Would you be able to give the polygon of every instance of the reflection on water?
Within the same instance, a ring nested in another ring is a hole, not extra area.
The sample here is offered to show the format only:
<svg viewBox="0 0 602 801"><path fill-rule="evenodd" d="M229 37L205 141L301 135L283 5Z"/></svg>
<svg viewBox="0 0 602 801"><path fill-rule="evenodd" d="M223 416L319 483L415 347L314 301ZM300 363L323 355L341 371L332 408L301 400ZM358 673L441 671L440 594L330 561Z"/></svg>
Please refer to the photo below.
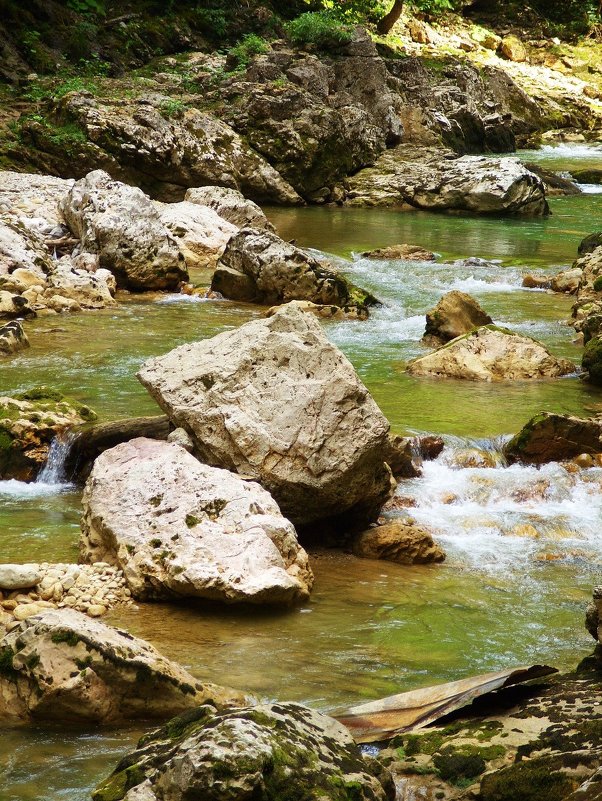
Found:
<svg viewBox="0 0 602 801"><path fill-rule="evenodd" d="M283 236L334 255L341 269L384 301L368 321L328 324L328 335L350 358L397 432L416 430L453 434L439 460L425 465L424 478L400 483L405 513L435 532L449 555L444 565L411 567L358 559L346 554L321 552L311 555L317 582L310 602L300 609L279 613L192 605L151 605L112 614L110 620L147 639L202 678L256 692L261 697L303 701L325 710L417 687L518 664L547 661L563 668L573 666L591 645L582 625L583 608L602 571L601 469L569 474L562 467L462 468L473 448L495 453L496 443L473 440L514 432L540 409L588 413L602 409L600 391L572 377L560 380L495 385L408 377L403 371L404 362L423 352L424 313L451 287L472 293L498 323L545 341L554 352L578 363L581 351L572 342L573 330L560 322L570 315L571 298L521 289L522 275L535 269L550 273L573 260L579 238L599 227L602 196L553 198L553 216L545 220L489 219L376 209L274 209L269 212ZM1 392L25 389L33 382L55 385L96 409L103 420L160 411L133 376L142 361L182 343L214 335L262 314L259 308L173 296L131 297L114 310L28 322L31 349L1 363ZM0 760L0 801L82 801L136 739L139 730L82 732L34 726L5 732ZM79 493L69 486L0 482L1 561L76 560L80 510ZM420 244L442 254L438 262L370 261L359 256L363 250L403 242ZM574 150L543 151L535 156L558 170L593 163L590 148L586 159ZM453 261L476 256L470 263Z"/></svg>

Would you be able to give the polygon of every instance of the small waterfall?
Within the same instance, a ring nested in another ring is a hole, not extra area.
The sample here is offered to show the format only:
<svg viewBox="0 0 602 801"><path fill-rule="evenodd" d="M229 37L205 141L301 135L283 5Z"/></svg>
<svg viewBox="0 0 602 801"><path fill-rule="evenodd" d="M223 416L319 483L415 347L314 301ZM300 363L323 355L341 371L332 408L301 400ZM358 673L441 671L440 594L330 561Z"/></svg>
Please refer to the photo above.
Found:
<svg viewBox="0 0 602 801"><path fill-rule="evenodd" d="M68 479L65 473L65 469L66 461L76 436L71 432L63 432L55 437L51 442L46 463L36 478L35 483L37 484L58 485L68 483Z"/></svg>

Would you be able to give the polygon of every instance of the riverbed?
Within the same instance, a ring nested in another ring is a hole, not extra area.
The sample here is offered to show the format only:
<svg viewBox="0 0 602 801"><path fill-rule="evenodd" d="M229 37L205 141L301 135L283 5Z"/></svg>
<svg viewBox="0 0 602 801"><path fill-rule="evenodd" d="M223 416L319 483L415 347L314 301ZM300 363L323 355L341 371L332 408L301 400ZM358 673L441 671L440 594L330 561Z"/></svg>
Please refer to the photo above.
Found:
<svg viewBox="0 0 602 801"><path fill-rule="evenodd" d="M393 693L513 665L543 662L569 669L592 649L583 625L583 609L602 573L602 468L570 474L560 467L462 467L468 456L485 453L495 465L502 440L542 409L588 415L602 410L602 392L572 376L559 380L497 385L412 378L404 372L404 362L423 352L424 312L452 287L474 295L496 322L544 341L554 353L579 363L582 349L573 343L574 330L563 322L570 316L571 297L521 288L523 274L534 271L553 274L573 261L580 238L600 227L602 195L590 186L584 195L551 199L552 216L542 220L499 219L374 209L266 209L282 236L328 255L358 284L371 290L383 303L368 320L326 324L328 335L349 357L397 433L427 432L444 435L447 447L437 461L426 464L423 478L402 482L397 493L413 502L412 517L430 529L449 555L444 565L406 567L324 551L312 555L316 582L311 601L297 610L281 612L157 604L111 614L107 619L148 640L201 678L255 692L259 697L301 701L326 711ZM237 326L262 313L257 307L179 296L129 297L114 309L79 315L41 318L27 325L32 348L1 364L0 385L2 395L45 382L94 407L102 420L159 412L133 374L145 358ZM0 766L0 801L83 801L145 727L125 731L19 728L4 732ZM81 494L70 485L0 482L1 561L76 560ZM520 155L558 169L602 165L602 151L588 145L561 146ZM364 250L404 242L421 245L439 254L434 262L375 261L361 257Z"/></svg>

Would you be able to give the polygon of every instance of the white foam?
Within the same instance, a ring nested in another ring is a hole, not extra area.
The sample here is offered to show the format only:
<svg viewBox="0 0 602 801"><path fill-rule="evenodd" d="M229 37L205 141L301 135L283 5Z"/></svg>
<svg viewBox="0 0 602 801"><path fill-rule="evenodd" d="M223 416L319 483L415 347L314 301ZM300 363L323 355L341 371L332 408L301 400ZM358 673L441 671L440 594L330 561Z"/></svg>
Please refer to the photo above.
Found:
<svg viewBox="0 0 602 801"><path fill-rule="evenodd" d="M45 497L72 490L74 485L67 483L57 483L33 482L29 483L11 479L9 480L0 481L0 497L20 499L30 499L38 497Z"/></svg>
<svg viewBox="0 0 602 801"><path fill-rule="evenodd" d="M562 158L575 159L577 158L590 159L598 157L602 159L602 145L598 145L583 143L560 143L553 145L544 145L537 151L538 155L549 156L555 158Z"/></svg>
<svg viewBox="0 0 602 801"><path fill-rule="evenodd" d="M469 293L471 292L492 293L504 293L513 292L522 289L521 284L513 284L502 281L488 281L476 278L473 275L467 278L454 280L449 286L450 289L457 290Z"/></svg>
<svg viewBox="0 0 602 801"><path fill-rule="evenodd" d="M180 293L175 294L171 294L156 301L159 304L189 303L204 303L210 300L216 300L196 295L191 295Z"/></svg>
<svg viewBox="0 0 602 801"><path fill-rule="evenodd" d="M602 185L598 184L576 184L581 190L584 194L602 194Z"/></svg>

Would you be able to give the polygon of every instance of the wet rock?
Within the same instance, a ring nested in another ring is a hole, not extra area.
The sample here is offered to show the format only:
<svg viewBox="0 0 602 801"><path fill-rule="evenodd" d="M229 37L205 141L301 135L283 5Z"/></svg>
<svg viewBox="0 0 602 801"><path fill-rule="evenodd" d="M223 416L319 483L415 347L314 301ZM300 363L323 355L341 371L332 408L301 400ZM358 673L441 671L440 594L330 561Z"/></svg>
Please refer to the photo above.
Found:
<svg viewBox="0 0 602 801"><path fill-rule="evenodd" d="M385 524L370 528L353 538L352 547L353 554L359 557L371 559L380 559L408 565L415 564L424 564L444 561L445 553L434 541L430 533L412 523L402 520L393 520Z"/></svg>
<svg viewBox="0 0 602 801"><path fill-rule="evenodd" d="M580 243L578 247L578 253L581 257L592 252L602 245L602 232L595 232L585 237Z"/></svg>
<svg viewBox="0 0 602 801"><path fill-rule="evenodd" d="M460 291L454 290L444 295L432 310L426 312L426 326L422 341L432 346L439 346L480 326L491 324L493 320L481 307L477 301L469 295Z"/></svg>
<svg viewBox="0 0 602 801"><path fill-rule="evenodd" d="M572 170L571 174L576 182L586 184L596 184L598 185L602 183L602 169L598 168L588 168L584 169ZM602 242L598 243L602 245Z"/></svg>
<svg viewBox="0 0 602 801"><path fill-rule="evenodd" d="M176 426L185 428L193 437L199 459L256 479L273 495L284 515L297 524L305 525L324 519L371 522L390 493L391 476L383 457L389 425L350 364L339 350L328 342L317 319L287 305L267 319L255 320L209 339L177 348L164 356L147 361L137 376Z"/></svg>
<svg viewBox="0 0 602 801"><path fill-rule="evenodd" d="M65 398L60 392L46 387L38 387L10 397L0 397L0 478L4 479L33 480L46 461L52 439L63 431L96 419L95 413L88 407Z"/></svg>
<svg viewBox="0 0 602 801"><path fill-rule="evenodd" d="M572 294L576 294L579 288L583 275L583 270L578 267L572 269L563 271L554 276L551 280L551 289L556 292Z"/></svg>
<svg viewBox="0 0 602 801"><path fill-rule="evenodd" d="M184 200L194 204L198 204L208 207L213 210L222 218L237 228L249 227L274 231L274 228L260 207L237 190L220 186L206 186L191 188L187 190Z"/></svg>
<svg viewBox="0 0 602 801"><path fill-rule="evenodd" d="M188 269L215 267L229 240L238 230L236 226L224 219L212 209L192 202L183 201L176 203L155 203L162 223L173 237L184 256Z"/></svg>
<svg viewBox="0 0 602 801"><path fill-rule="evenodd" d="M355 206L391 206L405 204L430 211L446 211L461 210L481 214L542 216L549 212L544 185L540 178L526 169L518 159L483 156L458 156L437 148L417 148L412 145L401 145L384 153L373 166L360 171L349 179L348 203Z"/></svg>
<svg viewBox="0 0 602 801"><path fill-rule="evenodd" d="M342 276L301 249L284 241L277 235L267 230L244 228L230 239L213 277L211 289L231 299L269 304L285 303L292 300L304 300L323 305L335 305L343 308L357 306L364 310L376 301L370 294L355 287Z"/></svg>
<svg viewBox="0 0 602 801"><path fill-rule="evenodd" d="M283 518L275 502L264 489L227 471L201 464L192 455L176 444L138 438L105 451L97 459L84 491L80 554L86 562L106 561L121 567L134 598L145 599L195 597L232 603L287 604L307 600L313 581L307 555L299 545L293 525Z"/></svg>
<svg viewBox="0 0 602 801"><path fill-rule="evenodd" d="M124 631L106 625L74 610L42 610L33 615L29 615L15 628L0 639L0 713L5 718L103 723L128 722L134 719L163 718L197 706L210 699L215 703L235 705L245 702L242 694L209 684L202 684L177 664L165 658L148 643Z"/></svg>
<svg viewBox="0 0 602 801"><path fill-rule="evenodd" d="M523 277L522 286L526 288L537 289L550 289L552 280L550 276L539 274L528 274Z"/></svg>
<svg viewBox="0 0 602 801"><path fill-rule="evenodd" d="M112 774L93 794L94 801L133 799L184 801L194 796L207 801L254 799L261 801L276 798L343 801L391 801L395 797L388 771L384 771L390 784L387 791L362 757L349 732L333 719L295 703L274 703L219 713L209 704L172 720L164 727L151 732L140 741L138 748L127 755Z"/></svg>
<svg viewBox="0 0 602 801"><path fill-rule="evenodd" d="M521 461L525 463L538 464L574 458L582 454L595 454L602 453L602 418L585 418L544 412L532 418L510 441L504 448L504 453L509 462Z"/></svg>
<svg viewBox="0 0 602 801"><path fill-rule="evenodd" d="M139 189L111 179L109 175L101 170L96 170L74 184L69 193L60 203L60 209L73 233L81 240L81 247L85 250L99 255L99 264L114 274L119 285L132 290L177 289L181 281L188 279L183 256L174 239L162 222L160 214L149 198Z"/></svg>
<svg viewBox="0 0 602 801"><path fill-rule="evenodd" d="M389 434L388 441L383 455L395 478L413 478L422 475L420 468L416 445L416 441L411 438Z"/></svg>
<svg viewBox="0 0 602 801"><path fill-rule="evenodd" d="M436 254L421 247L416 245L400 244L361 253L362 258L389 260L431 261L436 259Z"/></svg>
<svg viewBox="0 0 602 801"><path fill-rule="evenodd" d="M525 167L531 172L539 176L545 184L546 192L547 196L570 196L582 194L582 190L571 180L551 170L546 169L539 164L530 162L525 162Z"/></svg>
<svg viewBox="0 0 602 801"><path fill-rule="evenodd" d="M411 361L406 368L411 375L425 375L487 381L510 380L519 380L558 377L575 371L575 366L569 361L555 357L540 343L530 338L493 326L484 326L453 340L430 354Z"/></svg>
<svg viewBox="0 0 602 801"><path fill-rule="evenodd" d="M285 305L293 306L302 312L312 314L318 318L329 320L366 320L369 315L368 309L364 306L351 305L341 306L329 304L318 304L303 300L288 301L288 304L281 304L269 308L265 313L265 317L271 317L280 309Z"/></svg>
<svg viewBox="0 0 602 801"><path fill-rule="evenodd" d="M29 340L21 324L17 319L0 326L0 355L9 355L29 347Z"/></svg>

